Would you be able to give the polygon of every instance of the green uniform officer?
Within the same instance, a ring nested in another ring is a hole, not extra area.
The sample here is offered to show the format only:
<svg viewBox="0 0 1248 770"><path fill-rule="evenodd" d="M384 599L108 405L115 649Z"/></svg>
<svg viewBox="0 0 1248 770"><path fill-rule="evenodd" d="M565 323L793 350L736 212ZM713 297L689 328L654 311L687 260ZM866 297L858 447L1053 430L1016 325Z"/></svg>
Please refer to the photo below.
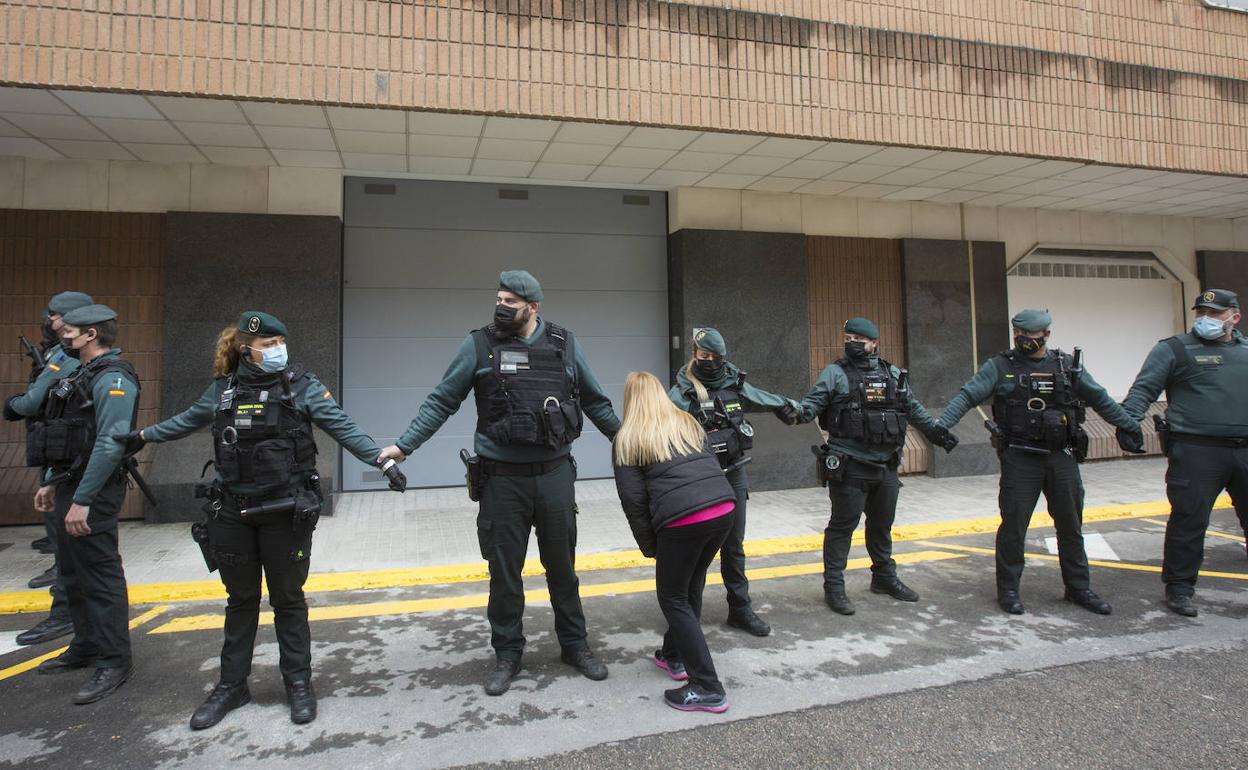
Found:
<svg viewBox="0 0 1248 770"><path fill-rule="evenodd" d="M385 449L380 457L401 460L424 444L459 408L471 391L475 393L477 417L474 445L483 473L477 526L482 557L489 561L490 595L487 613L497 662L484 683L489 695L502 695L518 671L525 644L522 628L524 588L521 576L531 530L535 529L554 614L562 660L592 680L606 679L607 667L590 651L574 565L576 537L575 468L569 445L581 434L582 412L610 439L618 431L619 421L571 332L538 316L543 293L538 281L525 270L502 272L492 324L465 337L445 374L396 444Z"/></svg>
<svg viewBox="0 0 1248 770"><path fill-rule="evenodd" d="M36 495L36 509L57 512L60 575L73 624L74 636L65 652L40 664L39 673L56 673L93 666L96 670L72 699L77 705L98 701L113 692L132 676L127 587L118 546L117 518L126 495L122 449L109 436L133 429L139 403L139 380L132 365L112 346L117 336L117 314L105 305L91 304L71 311L63 316L62 350L81 364L69 377L59 380L50 392L37 438L33 441L38 463L48 467L50 475Z"/></svg>
<svg viewBox="0 0 1248 770"><path fill-rule="evenodd" d="M381 449L339 407L329 390L301 365L288 365L285 324L266 312L243 312L236 327L227 327L218 338L214 366L216 377L192 406L168 420L117 438L135 452L145 443L177 440L205 427L212 426L216 479L198 492L208 498L205 548L210 570L217 568L228 595L218 683L191 718L192 729L203 729L218 723L229 711L251 701L248 685L259 615L262 575L267 585L279 649L279 667L285 685L292 721L300 725L316 718L316 698L311 679L311 643L304 584L308 575L312 536L324 498L315 464L316 447L312 425L324 430L362 462L372 465ZM391 484L401 492L406 481L391 467Z"/></svg>
<svg viewBox="0 0 1248 770"><path fill-rule="evenodd" d="M844 576L852 534L865 512L865 542L873 566L870 591L908 602L918 601L918 594L899 580L892 554L891 528L894 522L900 485L897 474L908 425L912 424L933 442L952 450L958 440L939 427L910 390L906 373L879 357L879 329L869 319L851 318L844 324L844 357L824 368L811 390L802 400L797 420L805 423L818 418L820 427L828 433L827 443L822 449L822 479L829 489L831 515L824 536L824 599L832 610L842 615L854 615L854 608L845 591Z"/></svg>
<svg viewBox="0 0 1248 770"><path fill-rule="evenodd" d="M1084 490L1078 466L1086 454L1087 436L1082 427L1087 404L1108 421L1123 430L1139 431L1136 423L1071 355L1047 348L1052 316L1045 310L1024 310L1012 318L1015 348L992 356L949 402L937 424L950 429L970 409L991 398L995 424L993 440L1001 465L999 504L1002 521L996 537L996 574L998 603L1005 612L1018 615L1025 611L1018 592L1024 564L1024 539L1039 496L1043 492L1056 529L1060 566L1067 600L1098 614L1110 614L1111 606L1090 589L1090 574L1082 536Z"/></svg>
<svg viewBox="0 0 1248 770"><path fill-rule="evenodd" d="M727 593L729 612L726 624L758 636L767 636L772 628L753 611L745 569L744 541L748 487L745 465L749 459L747 452L753 445L753 429L744 415L748 412L777 412L781 407L798 405L790 399L760 389L746 382L746 373L726 359L726 344L720 332L710 327L695 329L693 337L693 356L688 365L679 370L668 396L676 405L694 416L707 432L710 445L734 490L736 498L732 527L720 549L720 570Z"/></svg>
<svg viewBox="0 0 1248 770"><path fill-rule="evenodd" d="M1242 528L1248 529L1248 340L1235 328L1242 318L1237 294L1224 288L1204 291L1192 306L1196 317L1191 332L1162 340L1150 351L1122 406L1133 419L1140 419L1163 391L1168 395L1163 443L1169 460L1166 476L1167 496L1172 508L1165 534L1162 574L1168 607L1182 616L1197 616L1194 589L1203 558L1205 538L1213 503L1224 488L1229 492ZM1142 451L1142 445L1131 435L1119 435L1119 444L1129 451Z"/></svg>
<svg viewBox="0 0 1248 770"><path fill-rule="evenodd" d="M68 291L59 293L51 298L46 309L42 328L43 340L41 347L42 367L33 373L33 378L25 391L8 399L4 407L4 418L11 421L25 419L28 436L32 436L39 428L48 392L57 381L70 376L79 366L78 360L65 354L60 343L59 333L63 326L63 316L68 312L95 303L89 295L79 292ZM45 535L54 557L54 564L46 573L31 580L28 585L32 588L48 586L52 600L49 615L15 638L18 645L31 645L46 642L72 632L73 627L63 586L59 577L57 541L58 525L54 512L45 510L42 514L45 528ZM27 456L27 463L34 465L33 458Z"/></svg>

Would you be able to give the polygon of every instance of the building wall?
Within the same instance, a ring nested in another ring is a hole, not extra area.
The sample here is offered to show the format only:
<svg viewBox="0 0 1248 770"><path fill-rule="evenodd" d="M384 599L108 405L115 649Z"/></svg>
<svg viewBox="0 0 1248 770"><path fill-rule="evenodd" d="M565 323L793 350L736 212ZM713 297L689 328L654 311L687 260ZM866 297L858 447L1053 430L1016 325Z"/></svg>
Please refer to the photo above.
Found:
<svg viewBox="0 0 1248 770"><path fill-rule="evenodd" d="M80 290L116 310L120 319L117 345L136 369L141 382L139 425L150 424L160 412L164 355L164 266L161 246L163 225L161 215L136 213L79 212L0 209L0 348L0 392L5 398L26 388L30 363L20 352L17 336L23 334L36 345L41 338L39 324L49 297L64 290ZM42 520L30 505L37 485L37 470L25 467L25 425L21 422L0 422L0 524L35 523ZM137 490L130 491L121 516L134 519L143 516L143 501ZM150 469L151 450L140 455L140 469L146 474Z"/></svg>
<svg viewBox="0 0 1248 770"><path fill-rule="evenodd" d="M1187 0L997 3L986 0L902 2L898 0L765 0L739 3L737 8L643 0L430 6L371 0L283 0L265 3L103 2L0 6L0 25L10 31L0 45L0 82L335 104L481 112L785 135L1084 160L1123 165L1236 174L1248 174L1248 81L1244 80L1243 52L1248 49L1248 19Z"/></svg>

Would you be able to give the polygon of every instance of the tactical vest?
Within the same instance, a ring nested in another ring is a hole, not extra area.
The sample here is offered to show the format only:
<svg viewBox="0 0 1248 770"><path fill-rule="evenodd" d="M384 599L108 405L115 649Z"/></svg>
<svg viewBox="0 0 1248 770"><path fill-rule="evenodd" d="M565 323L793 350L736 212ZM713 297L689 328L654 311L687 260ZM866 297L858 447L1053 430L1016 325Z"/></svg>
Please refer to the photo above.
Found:
<svg viewBox="0 0 1248 770"><path fill-rule="evenodd" d="M311 378L301 366L293 366L281 372L270 381L262 384L246 384L239 382L236 375L216 380L216 404L212 428L215 466L225 486L246 485L257 488L260 493L286 491L315 470L316 445L309 416L297 406L297 400L310 384Z"/></svg>
<svg viewBox="0 0 1248 770"><path fill-rule="evenodd" d="M489 369L475 384L475 398L478 416L476 430L500 446L539 446L554 450L572 443L582 432L582 416L577 382L568 374L568 332L556 325L546 322L543 335L530 347L514 337L501 334L493 325L472 332L477 354L476 370Z"/></svg>
<svg viewBox="0 0 1248 770"><path fill-rule="evenodd" d="M139 388L139 380L131 363L117 356L99 356L58 382L49 392L42 410L42 417L30 423L27 444L27 465L50 468L58 471L68 470L77 474L85 469L96 441L96 419L93 390L96 381L112 372L124 373ZM130 423L131 430L135 427L139 402L137 395Z"/></svg>
<svg viewBox="0 0 1248 770"><path fill-rule="evenodd" d="M1008 378L1014 382L1014 389L1007 395L995 395L992 405L993 418L1001 430L1006 443L1054 452L1086 446L1086 435L1080 426L1086 418L1086 409L1076 392L1071 371L1067 368L1065 354L1055 350L1045 355L1041 368L1032 370L1014 350L999 353L999 363Z"/></svg>
<svg viewBox="0 0 1248 770"><path fill-rule="evenodd" d="M736 382L716 390L708 390L706 401L698 401L696 392L690 394L689 411L707 432L708 444L723 468L727 468L744 456L747 450L752 448L754 429L745 418L745 405L740 393L744 385L746 374L741 372Z"/></svg>
<svg viewBox="0 0 1248 770"><path fill-rule="evenodd" d="M833 438L856 441L869 446L898 447L904 446L909 414L901 397L907 390L904 371L900 377L892 376L892 366L881 358L876 368L869 370L861 369L848 359L842 358L836 362L848 379L848 398L831 404L819 416L819 425Z"/></svg>

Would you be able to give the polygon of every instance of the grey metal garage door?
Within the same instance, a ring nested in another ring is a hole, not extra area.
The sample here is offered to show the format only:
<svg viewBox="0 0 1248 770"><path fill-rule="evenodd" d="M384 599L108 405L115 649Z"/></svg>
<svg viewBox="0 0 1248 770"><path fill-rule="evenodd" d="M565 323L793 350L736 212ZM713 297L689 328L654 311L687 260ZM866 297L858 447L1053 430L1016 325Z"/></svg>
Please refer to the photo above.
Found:
<svg viewBox="0 0 1248 770"><path fill-rule="evenodd" d="M343 383L341 397L345 409L382 445L394 442L440 379L465 334L490 322L500 270L528 268L544 286L542 316L573 330L593 370L620 413L624 376L631 370L649 370L667 380L666 198L663 193L594 189L386 179L347 178L345 184ZM459 448L471 448L476 409L470 395L456 415L404 465L412 487L448 486L463 483ZM574 447L583 478L610 476L609 442L586 420L586 431ZM347 491L384 488L377 473L343 452L343 480Z"/></svg>

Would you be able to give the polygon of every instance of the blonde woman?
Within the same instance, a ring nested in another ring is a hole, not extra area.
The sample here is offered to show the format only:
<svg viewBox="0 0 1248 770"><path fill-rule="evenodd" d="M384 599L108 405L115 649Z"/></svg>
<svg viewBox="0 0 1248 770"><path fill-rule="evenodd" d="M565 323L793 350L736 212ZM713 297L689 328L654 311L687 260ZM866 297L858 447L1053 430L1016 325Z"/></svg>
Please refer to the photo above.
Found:
<svg viewBox="0 0 1248 770"><path fill-rule="evenodd" d="M661 382L652 373L629 373L624 390L623 419L613 447L617 491L634 536L643 554L656 559L656 588L658 602L668 624L661 649L655 652L653 662L673 679L686 682L685 686L665 691L665 703L678 710L720 713L728 708L726 696L717 674L699 621L707 569L732 526L735 494L717 460L707 449L705 430L691 415L675 406L668 398Z"/></svg>
<svg viewBox="0 0 1248 770"><path fill-rule="evenodd" d="M791 399L759 389L746 382L746 373L726 358L726 343L720 332L710 327L696 328L692 338L693 354L689 363L678 372L668 397L681 409L688 412L700 423L707 435L709 446L723 468L736 496L732 527L721 548L720 569L726 591L729 610L726 625L760 637L769 635L772 627L753 611L745 567L744 541L748 493L748 482L745 465L749 460L748 451L753 445L753 429L745 417L747 412L771 412L791 425L795 420L782 415L786 409L795 415L799 404Z"/></svg>

